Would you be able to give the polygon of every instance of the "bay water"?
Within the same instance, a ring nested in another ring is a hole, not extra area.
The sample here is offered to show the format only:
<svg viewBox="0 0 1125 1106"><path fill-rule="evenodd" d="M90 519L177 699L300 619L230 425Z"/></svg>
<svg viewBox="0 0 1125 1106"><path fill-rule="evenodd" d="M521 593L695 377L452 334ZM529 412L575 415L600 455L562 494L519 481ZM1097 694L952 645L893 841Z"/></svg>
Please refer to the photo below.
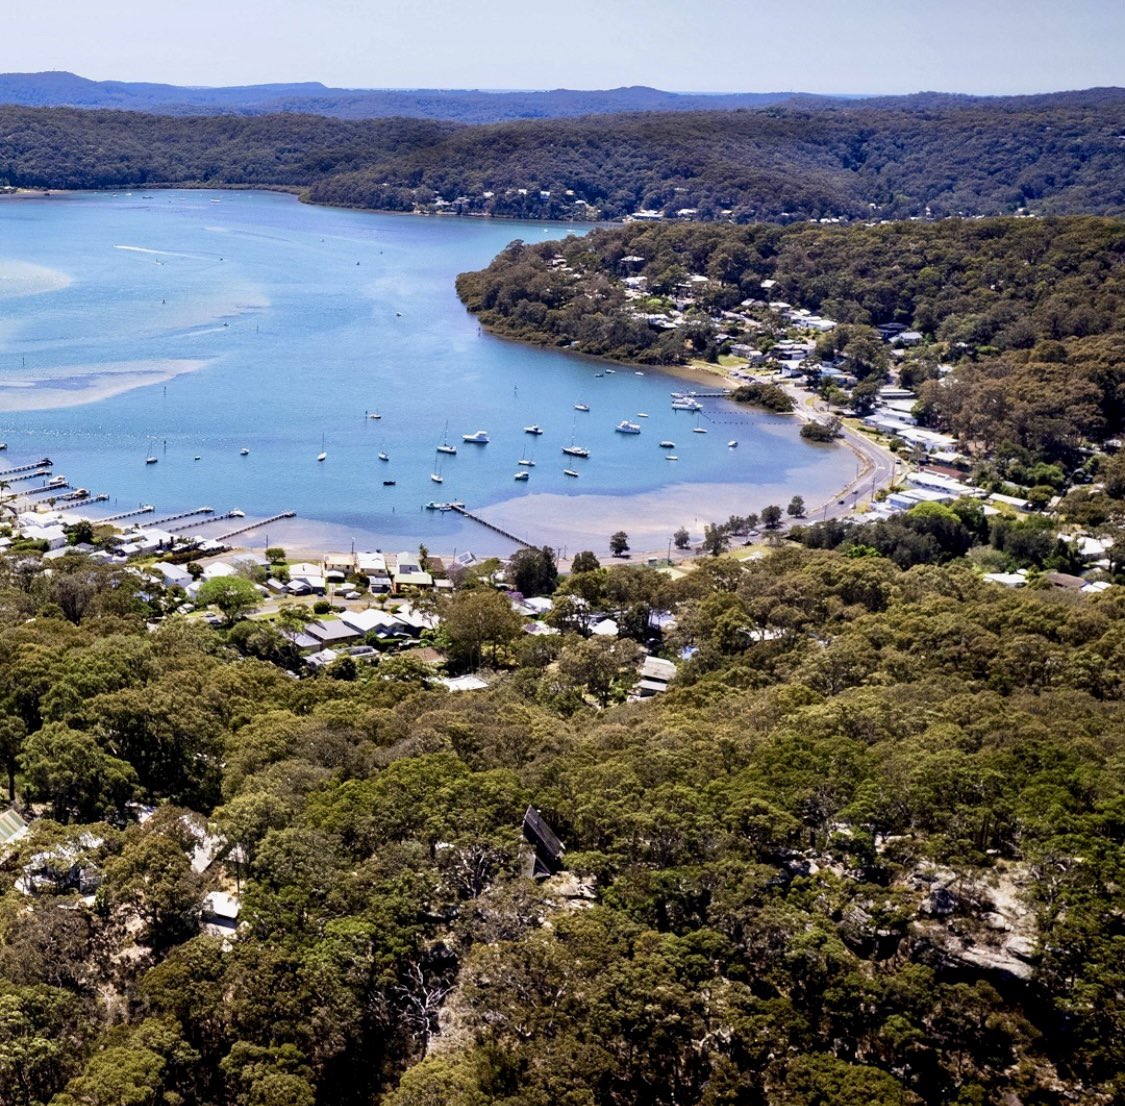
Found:
<svg viewBox="0 0 1125 1106"><path fill-rule="evenodd" d="M455 274L483 266L512 240L542 241L576 231L563 225L385 215L308 206L287 195L247 191L139 190L116 193L76 193L0 201L0 438L9 444L0 469L48 454L71 484L109 494L102 515L153 503L156 518L204 505L245 511L248 520L293 510L298 519L246 535L246 545L283 544L311 549L356 548L511 551L512 542L458 514L424 509L427 502L457 500L519 537L563 547L604 549L610 533L624 528L637 548L662 549L677 525L690 529L799 494L818 503L855 474L850 452L802 442L795 421L706 398L701 415L671 409L671 392L691 386L659 371L609 365L563 351L532 348L484 334L454 294ZM560 451L572 442L590 450L589 459L573 459ZM643 428L637 435L616 434L614 426L626 418ZM489 445L467 444L461 436L487 430ZM212 536L236 524L215 522L198 530ZM457 455L434 451L447 436ZM540 437L523 433L529 423L543 426Z"/></svg>

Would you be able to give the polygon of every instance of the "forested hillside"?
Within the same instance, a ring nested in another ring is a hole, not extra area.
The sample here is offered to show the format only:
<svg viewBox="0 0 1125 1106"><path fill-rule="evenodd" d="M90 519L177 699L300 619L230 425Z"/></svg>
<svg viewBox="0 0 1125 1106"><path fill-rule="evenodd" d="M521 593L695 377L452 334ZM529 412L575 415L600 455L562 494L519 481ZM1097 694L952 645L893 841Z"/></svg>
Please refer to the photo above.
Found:
<svg viewBox="0 0 1125 1106"><path fill-rule="evenodd" d="M319 201L405 208L434 190L449 202L466 196L465 210L552 217L573 216L574 199L583 201L605 218L617 218L644 208L670 216L687 209L693 218L789 222L811 218L924 215L1009 213L1026 206L1038 211L1102 213L1125 212L1125 145L1119 138L1125 94L1108 93L1091 103L1026 108L1018 101L919 111L859 106L803 111L775 108L754 112L647 115L511 124L460 131L431 149L315 184L310 195ZM528 196L501 195L506 188L527 188ZM551 192L545 203L537 192Z"/></svg>
<svg viewBox="0 0 1125 1106"><path fill-rule="evenodd" d="M184 119L119 112L0 107L0 181L17 187L95 189L160 183L179 184L305 186L317 178L368 164L375 157L382 157L433 144L454 129L454 124L404 119L346 122L315 116L279 115L251 118L225 116Z"/></svg>
<svg viewBox="0 0 1125 1106"><path fill-rule="evenodd" d="M1112 213L1125 211L1125 145L1119 138L1125 93L1107 90L1076 96L906 108L898 104L590 116L473 126L418 120L350 122L302 115L179 117L59 109L0 107L0 181L13 186L98 188L150 183L259 184L303 189L313 201L375 208L563 219L619 218L642 208L676 218L738 222L999 213L1018 211Z"/></svg>
<svg viewBox="0 0 1125 1106"><path fill-rule="evenodd" d="M25 555L0 561L0 732L19 807L42 815L4 852L0 885L0 1065L5 1103L110 1106L126 1102L311 1106L547 1106L552 1103L767 1106L912 1106L994 1102L1106 1104L1125 1095L1125 869L1125 611L1118 588L1100 597L992 588L958 565L900 570L883 557L787 549L754 563L714 558L676 584L651 569L583 567L556 594L557 638L524 636L482 572L468 577L444 608L450 655L493 654L498 676L491 690L456 695L426 687L423 668L400 657L296 680L266 660L278 630L248 621L222 633L173 617L151 632L144 624L173 604L129 572L63 558L44 574ZM585 639L574 619L578 599L681 663L679 676L659 702L618 703L634 679L637 641ZM528 879L519 825L530 802L564 841L566 872L542 884ZM201 898L215 888L242 893L238 928L221 937L200 932ZM666 638L649 639L649 611L674 613Z"/></svg>
<svg viewBox="0 0 1125 1106"><path fill-rule="evenodd" d="M676 364L715 346L718 331L739 331L738 322L719 315L748 299L785 301L824 314L842 324L903 323L930 339L915 367L926 418L991 451L1006 444L1028 450L1040 460L1072 460L1081 445L1116 437L1125 427L1125 225L1120 220L1079 218L955 220L865 226L731 227L629 225L563 241L509 246L487 269L458 278L459 294L486 325L504 335L632 361ZM669 330L648 325L644 315L688 294L694 305L681 328ZM621 278L626 272L644 278L647 297L628 298ZM957 366L953 376L925 381L942 359ZM745 340L774 339L768 329ZM710 279L685 287L690 274Z"/></svg>

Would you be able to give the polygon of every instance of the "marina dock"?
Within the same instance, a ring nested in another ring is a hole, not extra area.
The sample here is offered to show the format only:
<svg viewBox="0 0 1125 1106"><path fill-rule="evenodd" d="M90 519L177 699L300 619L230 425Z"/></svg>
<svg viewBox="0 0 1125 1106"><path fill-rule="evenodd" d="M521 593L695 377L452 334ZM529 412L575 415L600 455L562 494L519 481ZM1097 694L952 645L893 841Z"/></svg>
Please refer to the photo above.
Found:
<svg viewBox="0 0 1125 1106"><path fill-rule="evenodd" d="M524 548L533 548L529 542L496 525L473 513L461 504L450 503L451 509L508 540Z"/></svg>

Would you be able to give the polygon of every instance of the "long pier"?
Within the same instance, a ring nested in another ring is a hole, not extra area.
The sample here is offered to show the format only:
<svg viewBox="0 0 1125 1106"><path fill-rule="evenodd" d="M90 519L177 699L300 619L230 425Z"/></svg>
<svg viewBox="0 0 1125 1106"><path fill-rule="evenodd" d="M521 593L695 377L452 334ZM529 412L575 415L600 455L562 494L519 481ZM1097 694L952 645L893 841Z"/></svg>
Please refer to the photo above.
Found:
<svg viewBox="0 0 1125 1106"><path fill-rule="evenodd" d="M44 457L35 462L2 470L0 470L0 480L3 480L12 474L24 472L34 469L48 468L49 469L53 467L53 461L48 457Z"/></svg>
<svg viewBox="0 0 1125 1106"><path fill-rule="evenodd" d="M43 468L36 466L27 466L24 470L20 470L20 475L15 475L5 481L8 485L23 481L37 478L51 476L51 468Z"/></svg>
<svg viewBox="0 0 1125 1106"><path fill-rule="evenodd" d="M138 508L101 518L90 520L96 524L102 524L114 522L144 514L152 513L155 509L153 505L143 505Z"/></svg>
<svg viewBox="0 0 1125 1106"><path fill-rule="evenodd" d="M678 392L675 391L670 393L674 398L688 398L692 399L701 398L728 398L732 393L733 389L724 389L713 391L700 391Z"/></svg>
<svg viewBox="0 0 1125 1106"><path fill-rule="evenodd" d="M247 532L273 523L282 520L295 517L297 512L289 510L250 524L246 525L218 536L212 540L223 542L229 539Z"/></svg>
<svg viewBox="0 0 1125 1106"><path fill-rule="evenodd" d="M532 548L531 544L525 540L475 514L460 504L450 503L451 509L520 546L524 548Z"/></svg>

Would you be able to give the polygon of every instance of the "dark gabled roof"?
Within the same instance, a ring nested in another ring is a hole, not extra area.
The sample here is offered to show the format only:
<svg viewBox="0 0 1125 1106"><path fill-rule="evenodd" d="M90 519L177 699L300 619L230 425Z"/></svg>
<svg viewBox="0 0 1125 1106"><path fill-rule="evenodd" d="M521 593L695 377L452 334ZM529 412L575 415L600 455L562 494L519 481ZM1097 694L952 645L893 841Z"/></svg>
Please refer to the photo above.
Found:
<svg viewBox="0 0 1125 1106"><path fill-rule="evenodd" d="M529 805L525 813L523 825L523 832L528 841L534 846L538 860L546 867L552 870L560 868L565 847L534 807Z"/></svg>

